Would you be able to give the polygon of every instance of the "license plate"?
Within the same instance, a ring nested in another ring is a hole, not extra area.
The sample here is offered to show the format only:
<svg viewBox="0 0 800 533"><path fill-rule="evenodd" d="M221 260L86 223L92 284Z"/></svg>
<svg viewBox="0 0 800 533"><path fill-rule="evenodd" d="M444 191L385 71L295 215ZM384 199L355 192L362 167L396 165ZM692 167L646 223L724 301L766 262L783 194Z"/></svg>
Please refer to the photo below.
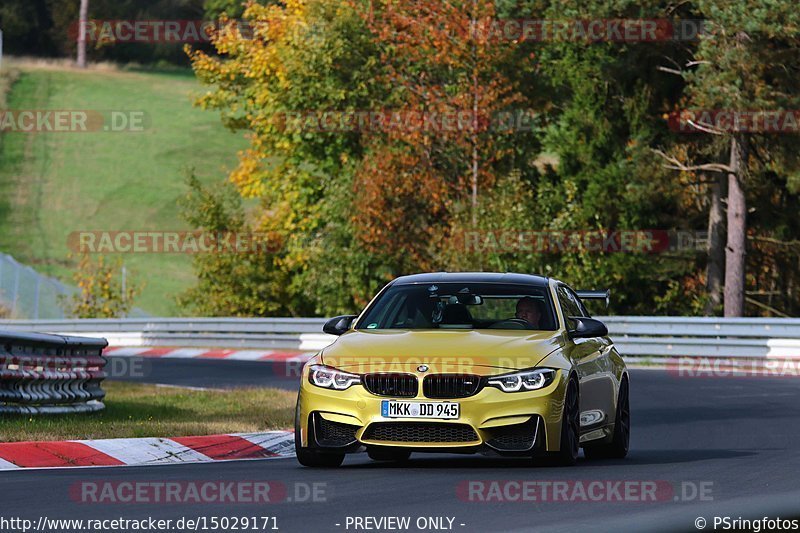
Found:
<svg viewBox="0 0 800 533"><path fill-rule="evenodd" d="M421 418L444 419L458 419L460 414L460 407L459 403L453 402L411 402L405 401L383 400L381 404L381 416L385 418Z"/></svg>

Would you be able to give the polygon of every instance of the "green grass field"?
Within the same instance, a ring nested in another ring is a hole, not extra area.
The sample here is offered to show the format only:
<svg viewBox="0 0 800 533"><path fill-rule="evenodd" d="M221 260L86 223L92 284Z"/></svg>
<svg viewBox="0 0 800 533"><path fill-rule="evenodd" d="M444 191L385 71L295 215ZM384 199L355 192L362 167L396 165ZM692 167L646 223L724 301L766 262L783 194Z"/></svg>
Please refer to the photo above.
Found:
<svg viewBox="0 0 800 533"><path fill-rule="evenodd" d="M157 437L172 437L254 432L292 428L293 424L296 393L275 389L246 388L227 391L200 391L150 385L104 381L103 388L108 392L105 400L106 410L89 414L37 416L17 415L0 416L0 442L43 441L81 439Z"/></svg>
<svg viewBox="0 0 800 533"><path fill-rule="evenodd" d="M67 238L71 232L86 230L103 231L169 231L189 229L179 216L176 200L185 194L184 176L187 168L193 167L201 181L221 181L236 163L236 152L247 145L243 136L224 129L217 114L192 107L192 97L203 90L191 73L143 73L106 68L86 71L49 65L19 63L11 66L21 72L8 97L8 109L97 110L143 111L147 118L145 132L43 133L3 133L0 145L0 249L41 272L70 283L75 260L68 260ZM121 256L133 281L147 284L135 305L154 315L174 315L179 313L173 297L192 284L194 278L189 255L129 254Z"/></svg>

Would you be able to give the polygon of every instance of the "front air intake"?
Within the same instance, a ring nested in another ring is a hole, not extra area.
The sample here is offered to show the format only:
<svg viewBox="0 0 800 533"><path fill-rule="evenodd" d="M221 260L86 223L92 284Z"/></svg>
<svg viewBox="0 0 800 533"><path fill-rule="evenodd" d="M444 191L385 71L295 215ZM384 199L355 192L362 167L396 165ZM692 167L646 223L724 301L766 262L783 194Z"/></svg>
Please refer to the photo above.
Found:
<svg viewBox="0 0 800 533"><path fill-rule="evenodd" d="M357 426L330 421L323 418L319 413L314 414L314 429L316 441L319 446L326 447L345 447L357 441L355 435L359 427Z"/></svg>
<svg viewBox="0 0 800 533"><path fill-rule="evenodd" d="M415 397L418 393L418 381L415 375L409 374L368 374L363 377L364 387L371 393L379 396L396 397Z"/></svg>
<svg viewBox="0 0 800 533"><path fill-rule="evenodd" d="M423 392L425 397L433 399L449 399L464 398L472 396L478 392L481 384L481 377L473 375L440 374L426 376L423 381Z"/></svg>
<svg viewBox="0 0 800 533"><path fill-rule="evenodd" d="M372 441L418 443L473 443L479 439L475 431L471 426L463 424L426 422L386 423L378 423L370 424L361 440Z"/></svg>

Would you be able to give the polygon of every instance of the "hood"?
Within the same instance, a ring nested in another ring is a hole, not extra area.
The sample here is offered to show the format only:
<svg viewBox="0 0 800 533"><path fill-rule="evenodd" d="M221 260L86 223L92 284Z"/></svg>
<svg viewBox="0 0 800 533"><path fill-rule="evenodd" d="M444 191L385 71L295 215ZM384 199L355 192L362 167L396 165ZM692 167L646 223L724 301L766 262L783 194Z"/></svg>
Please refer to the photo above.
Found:
<svg viewBox="0 0 800 533"><path fill-rule="evenodd" d="M561 346L561 335L556 331L482 330L392 330L370 331L359 330L346 333L321 352L322 364L356 373L377 372L414 372L419 365L427 365L432 373L471 373L479 375L488 375L534 367L545 357Z"/></svg>

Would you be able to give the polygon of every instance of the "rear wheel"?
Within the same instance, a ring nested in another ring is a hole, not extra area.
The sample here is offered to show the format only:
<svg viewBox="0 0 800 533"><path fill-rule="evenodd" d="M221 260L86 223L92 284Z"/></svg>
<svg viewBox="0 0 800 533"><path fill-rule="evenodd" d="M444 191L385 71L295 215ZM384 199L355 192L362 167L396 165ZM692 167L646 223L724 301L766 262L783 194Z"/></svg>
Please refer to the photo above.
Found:
<svg viewBox="0 0 800 533"><path fill-rule="evenodd" d="M625 458L629 450L630 430L630 420L629 387L627 378L623 378L620 388L617 405L617 410L612 440L610 443L588 446L584 448L584 454L589 459L620 459Z"/></svg>
<svg viewBox="0 0 800 533"><path fill-rule="evenodd" d="M386 448L372 447L367 450L369 458L375 461L385 461L402 462L407 461L410 457L412 451L392 448Z"/></svg>
<svg viewBox="0 0 800 533"><path fill-rule="evenodd" d="M298 462L302 465L308 467L314 467L331 468L340 466L343 462L345 457L345 453L335 453L325 452L315 449L304 447L302 445L300 434L300 413L299 394L295 417L295 430L294 439L296 455Z"/></svg>
<svg viewBox="0 0 800 533"><path fill-rule="evenodd" d="M576 464L579 451L579 393L577 381L571 378L568 383L565 398L562 418L561 431L561 442L559 451L548 454L547 458L549 463L562 466L571 466Z"/></svg>

